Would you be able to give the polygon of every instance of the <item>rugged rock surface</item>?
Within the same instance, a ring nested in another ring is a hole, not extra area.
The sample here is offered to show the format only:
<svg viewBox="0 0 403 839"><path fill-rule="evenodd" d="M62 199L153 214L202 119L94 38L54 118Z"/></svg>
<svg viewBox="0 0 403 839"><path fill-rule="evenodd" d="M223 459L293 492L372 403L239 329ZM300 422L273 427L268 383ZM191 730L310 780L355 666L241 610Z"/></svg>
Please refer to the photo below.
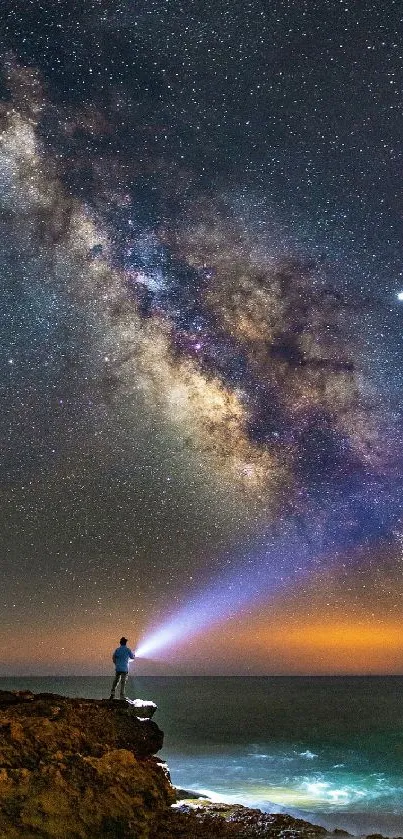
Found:
<svg viewBox="0 0 403 839"><path fill-rule="evenodd" d="M178 806L162 812L151 833L150 839L359 839L342 830L336 830L330 833L323 828L285 814L269 814L239 805L215 804L202 800L193 799L192 803ZM385 839L380 834L360 838L363 839Z"/></svg>
<svg viewBox="0 0 403 839"><path fill-rule="evenodd" d="M325 829L287 815L273 815L263 813L259 810L252 809L236 805L204 804L196 809L185 805L177 809L171 809L162 814L151 834L150 839L324 839L329 835ZM340 831L337 836L350 837L347 833ZM336 834L329 834L335 839Z"/></svg>
<svg viewBox="0 0 403 839"><path fill-rule="evenodd" d="M163 733L152 720L138 720L133 709L127 703L67 698L50 694L14 693L0 692L0 839L107 839L148 839L153 824L175 799L173 788L161 763L153 755L162 747Z"/></svg>

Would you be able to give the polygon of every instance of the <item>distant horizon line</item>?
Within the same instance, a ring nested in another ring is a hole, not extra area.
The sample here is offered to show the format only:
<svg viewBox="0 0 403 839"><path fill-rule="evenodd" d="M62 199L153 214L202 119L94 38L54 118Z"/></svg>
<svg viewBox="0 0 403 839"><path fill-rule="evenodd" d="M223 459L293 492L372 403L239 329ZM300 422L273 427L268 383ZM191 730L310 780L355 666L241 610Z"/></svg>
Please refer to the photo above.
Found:
<svg viewBox="0 0 403 839"><path fill-rule="evenodd" d="M266 678L324 678L403 678L403 673L291 673L257 674L240 672L238 673L208 673L183 672L179 673L135 673L129 674L134 678L221 678L225 679L238 678L249 678L253 679ZM0 674L0 679L19 679L23 678L38 679L67 679L71 678L82 679L90 679L111 678L109 673L102 674L70 673L66 674L58 673L32 673Z"/></svg>

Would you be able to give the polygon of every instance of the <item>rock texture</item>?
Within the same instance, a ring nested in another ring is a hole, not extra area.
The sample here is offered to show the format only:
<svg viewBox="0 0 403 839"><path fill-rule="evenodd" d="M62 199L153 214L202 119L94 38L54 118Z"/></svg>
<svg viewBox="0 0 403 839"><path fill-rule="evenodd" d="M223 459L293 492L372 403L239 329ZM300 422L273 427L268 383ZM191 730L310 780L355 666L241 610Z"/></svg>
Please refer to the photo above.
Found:
<svg viewBox="0 0 403 839"><path fill-rule="evenodd" d="M336 830L330 833L323 828L285 814L268 814L256 809L248 808L240 805L214 804L205 800L193 799L192 803L182 805L162 812L151 833L150 839L359 839L343 830ZM385 839L379 834L374 834L360 839Z"/></svg>
<svg viewBox="0 0 403 839"><path fill-rule="evenodd" d="M330 836L336 839L336 834L328 834L325 829L287 815L274 815L262 813L261 811L236 805L204 804L196 808L185 806L167 811L159 819L149 839L323 839ZM346 833L339 831L338 836L353 838Z"/></svg>
<svg viewBox="0 0 403 839"><path fill-rule="evenodd" d="M153 755L162 747L163 733L153 721L139 719L127 703L67 698L51 694L33 694L29 692L0 692L0 839L115 839L148 839L151 829L161 813L174 801L175 795L162 764Z"/></svg>

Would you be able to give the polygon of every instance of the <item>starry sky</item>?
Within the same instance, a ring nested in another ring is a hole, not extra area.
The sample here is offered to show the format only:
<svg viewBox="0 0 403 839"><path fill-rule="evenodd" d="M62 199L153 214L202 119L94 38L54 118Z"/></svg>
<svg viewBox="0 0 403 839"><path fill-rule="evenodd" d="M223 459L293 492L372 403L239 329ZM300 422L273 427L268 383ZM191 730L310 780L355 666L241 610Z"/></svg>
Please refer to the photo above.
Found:
<svg viewBox="0 0 403 839"><path fill-rule="evenodd" d="M3 291L0 326L1 409L1 516L0 673L108 673L111 650L123 632L133 647L159 627L187 615L182 639L137 666L143 672L247 673L403 673L402 370L403 301L401 148L403 99L402 17L400 3L338 1L182 0L3 0L0 12L0 266Z"/></svg>

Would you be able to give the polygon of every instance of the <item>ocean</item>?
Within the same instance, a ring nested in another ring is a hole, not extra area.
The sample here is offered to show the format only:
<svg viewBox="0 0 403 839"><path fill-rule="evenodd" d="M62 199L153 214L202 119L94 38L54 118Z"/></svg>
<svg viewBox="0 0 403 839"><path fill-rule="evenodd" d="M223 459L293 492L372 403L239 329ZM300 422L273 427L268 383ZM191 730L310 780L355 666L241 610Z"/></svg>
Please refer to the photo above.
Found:
<svg viewBox="0 0 403 839"><path fill-rule="evenodd" d="M154 700L160 708L154 718L165 733L164 747L161 754L168 764L173 782L176 786L205 793L215 801L237 802L269 812L287 812L331 829L341 828L358 835L380 832L387 836L403 836L403 677L147 677L130 678L129 696ZM26 689L59 693L64 695L100 698L109 696L112 673L110 677L9 677L0 679L0 689Z"/></svg>

